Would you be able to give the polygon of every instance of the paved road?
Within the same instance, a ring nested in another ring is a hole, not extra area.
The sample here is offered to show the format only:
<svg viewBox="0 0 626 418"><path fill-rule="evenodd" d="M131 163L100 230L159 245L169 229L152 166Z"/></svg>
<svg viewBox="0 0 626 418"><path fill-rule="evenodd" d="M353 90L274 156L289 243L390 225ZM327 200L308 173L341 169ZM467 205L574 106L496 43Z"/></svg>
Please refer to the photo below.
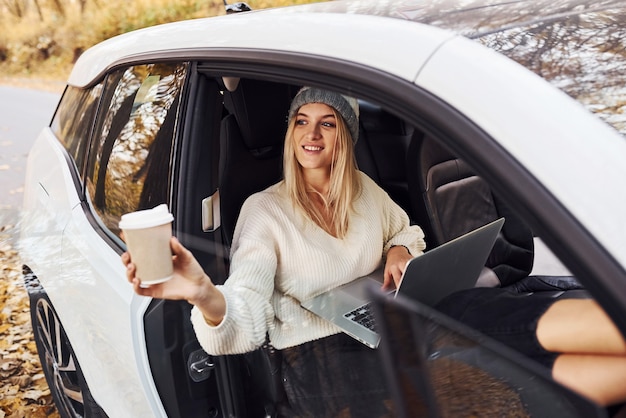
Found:
<svg viewBox="0 0 626 418"><path fill-rule="evenodd" d="M48 125L55 109L60 96L59 94L29 89L6 86L0 86L0 227L8 222L13 223L20 207L22 202L24 180L27 155L29 150L42 128Z"/></svg>

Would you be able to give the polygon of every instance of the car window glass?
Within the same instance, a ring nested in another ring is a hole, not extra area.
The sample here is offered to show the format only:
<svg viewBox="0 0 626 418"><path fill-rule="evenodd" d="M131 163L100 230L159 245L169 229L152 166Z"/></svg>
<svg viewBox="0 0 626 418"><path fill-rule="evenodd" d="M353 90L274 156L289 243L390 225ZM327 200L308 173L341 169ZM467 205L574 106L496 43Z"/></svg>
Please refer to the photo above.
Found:
<svg viewBox="0 0 626 418"><path fill-rule="evenodd" d="M423 416L425 408L434 416L459 416L470 410L473 416L544 416L599 417L605 416L604 410L589 401L557 383L551 378L550 371L507 347L426 306L400 296L395 299L386 297L381 293L374 293L374 306L382 336L381 355L387 366L386 371L400 410L398 416Z"/></svg>
<svg viewBox="0 0 626 418"><path fill-rule="evenodd" d="M75 162L79 175L82 181L83 169L89 142L91 129L96 112L98 100L102 92L103 83L100 83L88 89L82 89L74 87L68 87L60 103L51 125L52 130L58 139L63 145Z"/></svg>
<svg viewBox="0 0 626 418"><path fill-rule="evenodd" d="M170 63L135 66L112 73L107 79L101 114L96 127L87 177L87 191L93 208L105 227L117 235L119 218L125 213L153 207L168 201L168 183L171 153L180 94L187 69L187 64Z"/></svg>

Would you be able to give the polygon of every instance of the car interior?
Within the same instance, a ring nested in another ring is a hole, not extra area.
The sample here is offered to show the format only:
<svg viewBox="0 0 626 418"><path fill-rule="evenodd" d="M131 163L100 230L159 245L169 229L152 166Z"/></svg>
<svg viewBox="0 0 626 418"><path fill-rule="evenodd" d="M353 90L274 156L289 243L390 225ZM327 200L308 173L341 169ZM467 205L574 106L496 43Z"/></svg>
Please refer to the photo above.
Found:
<svg viewBox="0 0 626 418"><path fill-rule="evenodd" d="M192 250L214 282L223 283L227 277L229 249L239 210L247 196L280 181L282 174L282 151L289 104L301 86L259 79L217 76L199 66L189 83L189 111L185 116L185 136L179 149L181 164L177 169L178 193L173 205L177 214L176 232L183 243ZM565 289L578 289L582 296L585 292L573 277L529 276L533 265L533 232L492 191L487 182L476 175L469 166L442 146L437 140L373 103L360 100L360 135L355 147L358 167L378 183L409 215L411 221L424 229L428 248L432 248L500 217L507 219L480 278L489 285L513 285L515 291L551 291L556 298ZM238 416L275 415L273 406L280 397L279 381L269 381L277 369L265 349L244 355L215 358L202 354L188 320L190 307L185 304L154 300L145 318L146 329L159 331L147 333L150 363L159 362L161 367L152 367L161 396L168 391L162 383L173 380L181 382L190 380L176 364L189 364L190 355L208 371L189 388L178 384L176 391L190 391L198 399L217 388L230 387L232 393L219 392L219 403L239 412ZM166 405L176 405L183 417L188 409L202 404L202 408L216 410L218 399L198 400L185 404L171 400ZM171 349L169 360L163 361L162 353L149 348L179 344L186 341L182 356ZM242 403L234 393L246 393L246 402ZM219 138L209 142L205 138Z"/></svg>

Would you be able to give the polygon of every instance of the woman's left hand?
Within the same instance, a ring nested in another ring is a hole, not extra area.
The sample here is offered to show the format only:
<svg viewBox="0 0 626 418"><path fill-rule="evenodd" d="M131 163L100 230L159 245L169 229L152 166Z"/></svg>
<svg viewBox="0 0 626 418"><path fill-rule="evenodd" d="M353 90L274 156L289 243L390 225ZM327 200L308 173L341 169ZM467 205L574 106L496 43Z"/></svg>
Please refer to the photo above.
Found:
<svg viewBox="0 0 626 418"><path fill-rule="evenodd" d="M386 260L384 271L384 277L383 290L392 289L400 284L400 281L405 270L409 260L413 258L406 247L402 246L394 246L388 250Z"/></svg>

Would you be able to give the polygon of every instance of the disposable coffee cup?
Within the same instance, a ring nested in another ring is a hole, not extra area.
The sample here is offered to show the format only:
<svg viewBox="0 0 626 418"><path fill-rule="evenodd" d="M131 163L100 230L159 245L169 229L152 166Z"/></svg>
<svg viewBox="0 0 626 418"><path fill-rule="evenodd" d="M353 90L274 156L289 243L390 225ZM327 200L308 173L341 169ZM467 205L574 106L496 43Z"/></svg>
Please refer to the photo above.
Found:
<svg viewBox="0 0 626 418"><path fill-rule="evenodd" d="M172 235L172 226L173 216L169 211L166 204L162 204L154 208L133 212L122 215L119 225L123 232L125 241L132 260L136 267L136 275L141 281L141 286L145 287L167 281L173 276L172 254L170 247L170 239Z"/></svg>

